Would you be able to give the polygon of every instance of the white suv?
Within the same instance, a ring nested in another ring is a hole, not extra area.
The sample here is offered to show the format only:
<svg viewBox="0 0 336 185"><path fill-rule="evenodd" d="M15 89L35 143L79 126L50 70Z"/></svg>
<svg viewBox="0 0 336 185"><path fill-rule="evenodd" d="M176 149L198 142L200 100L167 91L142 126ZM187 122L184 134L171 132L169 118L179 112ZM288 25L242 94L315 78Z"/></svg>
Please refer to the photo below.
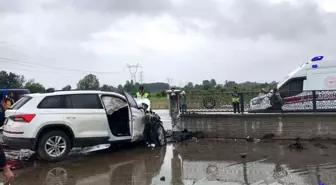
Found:
<svg viewBox="0 0 336 185"><path fill-rule="evenodd" d="M3 130L3 141L10 147L17 149L29 149L37 152L42 159L49 161L57 161L61 160L68 155L69 151L74 147L83 147L122 141L129 141L131 142L148 137L157 145L165 145L166 143L162 122L158 119L148 119L148 112L135 102L133 97L127 93L120 94L111 92L95 91L62 91L50 93L25 95L9 109L5 113L6 118ZM154 124L148 120L156 120ZM145 136L146 132L149 135Z"/></svg>

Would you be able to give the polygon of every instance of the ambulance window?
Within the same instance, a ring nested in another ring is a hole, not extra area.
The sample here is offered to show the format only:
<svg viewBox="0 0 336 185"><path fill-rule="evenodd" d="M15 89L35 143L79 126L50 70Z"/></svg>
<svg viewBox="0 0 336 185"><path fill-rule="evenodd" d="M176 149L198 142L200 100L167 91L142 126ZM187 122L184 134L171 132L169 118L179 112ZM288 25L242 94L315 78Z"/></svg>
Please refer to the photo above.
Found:
<svg viewBox="0 0 336 185"><path fill-rule="evenodd" d="M294 96L299 94L302 93L303 89L303 83L304 79L300 78L302 79L293 79L293 81L291 81L290 86L290 96Z"/></svg>
<svg viewBox="0 0 336 185"><path fill-rule="evenodd" d="M287 82L286 84L281 87L280 86L279 92L281 96L281 97L285 98L283 97L288 97L289 95L290 87L290 83Z"/></svg>

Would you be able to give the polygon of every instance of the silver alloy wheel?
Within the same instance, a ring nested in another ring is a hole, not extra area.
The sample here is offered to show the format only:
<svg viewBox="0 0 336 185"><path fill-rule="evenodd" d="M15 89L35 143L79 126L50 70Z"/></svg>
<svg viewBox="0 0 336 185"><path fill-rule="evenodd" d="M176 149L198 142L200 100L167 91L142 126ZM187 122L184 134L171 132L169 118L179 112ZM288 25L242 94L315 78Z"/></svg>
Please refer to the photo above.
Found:
<svg viewBox="0 0 336 185"><path fill-rule="evenodd" d="M46 178L46 184L49 185L65 185L68 179L67 178L67 172L64 168L60 167L57 167L52 169L47 173Z"/></svg>
<svg viewBox="0 0 336 185"><path fill-rule="evenodd" d="M45 146L45 150L48 155L52 157L58 157L62 155L65 151L67 146L64 138L60 136L52 136L46 141Z"/></svg>
<svg viewBox="0 0 336 185"><path fill-rule="evenodd" d="M162 126L160 126L157 130L158 133L157 133L160 144L160 145L164 145L165 143L165 139L164 132Z"/></svg>

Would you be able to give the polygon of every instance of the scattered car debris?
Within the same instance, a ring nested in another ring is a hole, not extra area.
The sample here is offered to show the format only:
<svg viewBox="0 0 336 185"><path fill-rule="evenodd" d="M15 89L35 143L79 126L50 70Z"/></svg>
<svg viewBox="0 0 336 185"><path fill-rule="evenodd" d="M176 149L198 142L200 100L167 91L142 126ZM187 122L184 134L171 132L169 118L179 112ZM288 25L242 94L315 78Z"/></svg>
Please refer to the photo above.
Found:
<svg viewBox="0 0 336 185"><path fill-rule="evenodd" d="M262 137L262 139L271 139L275 137L275 136L272 132L271 134L267 134Z"/></svg>
<svg viewBox="0 0 336 185"><path fill-rule="evenodd" d="M320 143L317 143L313 144L314 146L319 148L322 149L328 149L328 147Z"/></svg>
<svg viewBox="0 0 336 185"><path fill-rule="evenodd" d="M300 137L297 137L296 140L296 142L289 145L288 148L297 150L301 150L304 149L304 145L301 143L301 141Z"/></svg>
<svg viewBox="0 0 336 185"><path fill-rule="evenodd" d="M247 142L253 142L253 138L250 138L250 136L247 136L246 139Z"/></svg>
<svg viewBox="0 0 336 185"><path fill-rule="evenodd" d="M313 141L323 140L322 139L321 137L312 137L314 138L310 138L308 141L312 142Z"/></svg>

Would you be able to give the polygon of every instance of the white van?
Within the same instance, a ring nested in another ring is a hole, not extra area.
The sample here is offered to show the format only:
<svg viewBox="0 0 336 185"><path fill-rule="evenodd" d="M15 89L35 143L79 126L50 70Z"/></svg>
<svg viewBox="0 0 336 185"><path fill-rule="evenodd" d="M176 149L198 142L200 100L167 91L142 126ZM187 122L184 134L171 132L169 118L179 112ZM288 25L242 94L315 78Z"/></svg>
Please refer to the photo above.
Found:
<svg viewBox="0 0 336 185"><path fill-rule="evenodd" d="M304 112L309 111L313 111L313 91L316 91L316 110L325 111L336 111L336 91L331 91L336 89L336 61L323 60L323 55L315 57L309 62L303 64L292 72L281 82L276 86L280 94L284 101L284 105L282 107L282 111L302 111ZM269 99L272 94L272 90L271 92L254 98L250 102L250 107L249 112L263 112L272 109Z"/></svg>

